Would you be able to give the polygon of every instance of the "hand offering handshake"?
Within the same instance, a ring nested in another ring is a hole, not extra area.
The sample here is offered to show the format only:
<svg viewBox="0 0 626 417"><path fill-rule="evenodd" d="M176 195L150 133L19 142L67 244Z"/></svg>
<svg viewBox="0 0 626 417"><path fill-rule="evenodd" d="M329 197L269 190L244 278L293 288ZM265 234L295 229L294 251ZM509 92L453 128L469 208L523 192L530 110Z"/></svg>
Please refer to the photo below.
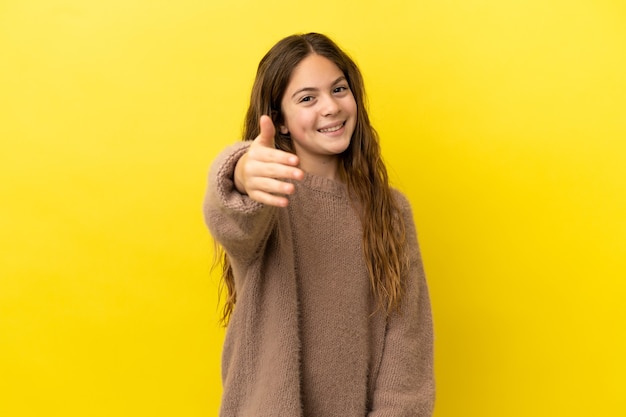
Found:
<svg viewBox="0 0 626 417"><path fill-rule="evenodd" d="M280 207L286 207L289 202L287 196L296 191L293 183L283 181L287 179L302 180L305 172L298 168L299 160L296 155L275 148L275 128L270 117L263 115L260 119L260 133L254 140L246 153L239 160L235 169L235 185L238 191L263 204Z"/></svg>

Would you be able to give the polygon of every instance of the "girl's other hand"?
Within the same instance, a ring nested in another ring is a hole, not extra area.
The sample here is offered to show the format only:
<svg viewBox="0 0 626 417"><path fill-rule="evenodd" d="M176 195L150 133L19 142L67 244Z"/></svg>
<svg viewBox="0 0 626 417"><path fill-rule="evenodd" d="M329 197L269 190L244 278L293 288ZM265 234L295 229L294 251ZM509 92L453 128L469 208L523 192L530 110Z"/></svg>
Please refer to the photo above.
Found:
<svg viewBox="0 0 626 417"><path fill-rule="evenodd" d="M270 117L263 114L260 119L260 134L254 140L247 151L239 160L235 168L234 178L236 187L239 192L247 195L254 200L264 204L280 207L286 207L288 203L287 195L292 194L295 190L294 184L284 181L286 179L302 180L305 172L298 168L299 160L296 155L275 148L275 128Z"/></svg>

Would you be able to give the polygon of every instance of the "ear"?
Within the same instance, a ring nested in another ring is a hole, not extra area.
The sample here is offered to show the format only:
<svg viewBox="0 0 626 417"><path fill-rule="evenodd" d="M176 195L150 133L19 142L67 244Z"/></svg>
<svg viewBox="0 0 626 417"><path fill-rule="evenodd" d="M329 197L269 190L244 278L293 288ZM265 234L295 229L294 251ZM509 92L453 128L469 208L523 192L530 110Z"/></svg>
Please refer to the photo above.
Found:
<svg viewBox="0 0 626 417"><path fill-rule="evenodd" d="M286 135L290 132L289 131L288 128L284 125L280 125L279 130L281 134Z"/></svg>

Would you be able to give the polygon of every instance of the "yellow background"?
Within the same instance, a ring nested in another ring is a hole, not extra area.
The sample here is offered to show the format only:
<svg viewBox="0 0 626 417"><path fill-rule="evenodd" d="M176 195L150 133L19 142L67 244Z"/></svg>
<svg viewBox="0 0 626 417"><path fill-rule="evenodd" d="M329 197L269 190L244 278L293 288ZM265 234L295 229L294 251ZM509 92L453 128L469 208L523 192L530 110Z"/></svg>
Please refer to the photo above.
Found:
<svg viewBox="0 0 626 417"><path fill-rule="evenodd" d="M217 325L217 275L210 275L211 241L200 216L206 172L217 151L238 138L257 62L275 41L294 32L319 31L328 34L354 56L365 75L373 121L378 129L393 181L412 201L432 295L436 332L437 417L626 416L626 283L626 3L620 0L542 0L300 1L4 0L0 10L0 416L216 416L220 397L219 358L223 334Z"/></svg>

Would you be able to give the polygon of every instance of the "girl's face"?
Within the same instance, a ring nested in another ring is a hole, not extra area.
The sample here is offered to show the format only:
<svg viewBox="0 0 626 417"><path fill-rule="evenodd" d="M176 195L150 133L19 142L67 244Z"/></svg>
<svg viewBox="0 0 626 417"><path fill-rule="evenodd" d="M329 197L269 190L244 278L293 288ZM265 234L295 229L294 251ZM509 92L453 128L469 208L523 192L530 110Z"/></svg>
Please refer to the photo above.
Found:
<svg viewBox="0 0 626 417"><path fill-rule="evenodd" d="M305 171L331 178L335 178L339 159L338 155L348 148L356 123L357 113L356 102L343 73L331 60L316 54L311 54L302 60L293 72L281 102L284 122L279 127L281 133L290 135L296 153L300 159L300 167Z"/></svg>

